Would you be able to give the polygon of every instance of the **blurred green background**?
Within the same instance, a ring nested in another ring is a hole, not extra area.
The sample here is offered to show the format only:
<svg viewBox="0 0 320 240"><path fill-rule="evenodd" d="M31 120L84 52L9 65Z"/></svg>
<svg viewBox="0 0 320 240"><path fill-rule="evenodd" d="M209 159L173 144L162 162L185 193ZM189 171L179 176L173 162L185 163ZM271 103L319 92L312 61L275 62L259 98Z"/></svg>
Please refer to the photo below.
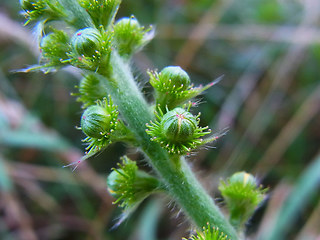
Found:
<svg viewBox="0 0 320 240"><path fill-rule="evenodd" d="M200 150L190 156L189 162L212 196L224 207L217 188L220 178L229 176L236 171L245 170L255 175L263 185L270 189L266 200L248 223L247 233L250 239L294 239L299 240L320 239L320 51L320 0L181 0L138 0L134 1L124 0L117 17L135 15L142 25L155 25L156 33L155 39L140 53L135 56L131 66L147 97L152 101L152 90L148 82L147 69L161 69L168 65L179 65L189 73L195 85L205 84L224 74L224 80L209 90L198 100L201 104L194 110L202 113L201 125L217 130L230 127L229 133L211 148ZM18 1L0 0L0 239L46 240L63 239L158 240L178 240L188 235L192 229L177 206L164 196L158 195L146 200L132 216L119 227L113 228L122 211L112 204L113 200L106 191L106 176L117 163L120 156L127 154L133 159L141 159L141 155L136 151L122 144L115 144L97 156L83 163L73 172L68 168L61 167L81 158L85 147L80 140L85 136L74 127L79 125L81 106L69 92L75 92L81 74L71 67L45 75L41 73L17 73L13 71L37 63L39 54L32 24L24 27ZM140 166L149 170L142 161Z"/></svg>

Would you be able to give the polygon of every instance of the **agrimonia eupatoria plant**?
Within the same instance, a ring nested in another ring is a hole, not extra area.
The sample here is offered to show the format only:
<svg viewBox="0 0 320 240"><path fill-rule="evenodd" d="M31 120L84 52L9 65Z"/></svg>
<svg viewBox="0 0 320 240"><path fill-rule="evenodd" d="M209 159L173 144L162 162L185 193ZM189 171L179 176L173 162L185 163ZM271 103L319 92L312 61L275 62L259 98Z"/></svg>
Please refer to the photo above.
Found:
<svg viewBox="0 0 320 240"><path fill-rule="evenodd" d="M200 114L194 116L190 111L193 106L192 99L219 81L219 79L205 86L194 87L188 74L178 66L169 66L160 71L149 71L150 83L154 89L155 104L147 103L134 78L129 65L132 55L138 51L153 38L152 27L143 28L134 16L114 21L121 0L19 0L28 24L34 22L41 33L39 37L41 56L39 64L24 71L42 70L48 72L69 65L74 66L82 70L83 77L77 87L79 93L73 93L82 104L83 111L80 128L86 136L84 142L88 144L85 159L99 152L113 142L125 142L138 148L143 152L154 170L154 176L139 169L135 162L124 156L118 169L113 169L107 180L108 190L115 200L124 210L125 216L132 212L144 198L156 192L166 193L176 201L193 224L200 229L207 225L209 227L191 239L220 240L237 240L245 222L263 198L264 191L256 186L255 179L247 173L239 173L220 185L220 189L226 200L230 215L230 222L223 214L197 180L187 163L185 157L190 152L221 137L226 131L214 134L208 128L199 126ZM66 28L57 28L56 21L63 22Z"/></svg>

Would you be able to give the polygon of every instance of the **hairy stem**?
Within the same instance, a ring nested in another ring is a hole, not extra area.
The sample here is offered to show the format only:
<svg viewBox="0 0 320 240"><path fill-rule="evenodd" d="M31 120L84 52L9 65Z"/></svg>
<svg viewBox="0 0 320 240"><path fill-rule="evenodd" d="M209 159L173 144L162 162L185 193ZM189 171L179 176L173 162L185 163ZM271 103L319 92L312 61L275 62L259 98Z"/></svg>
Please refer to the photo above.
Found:
<svg viewBox="0 0 320 240"><path fill-rule="evenodd" d="M113 52L111 56L112 74L104 79L104 83L107 87L109 93L114 101L118 106L121 115L127 123L129 128L133 131L141 148L148 158L150 163L157 172L162 178L166 185L168 192L178 203L193 222L200 228L205 227L209 221L211 226L217 227L221 231L228 235L230 239L234 240L238 239L235 231L222 214L209 195L205 191L196 179L194 175L183 157L179 159L171 159L165 150L157 143L150 141L150 137L145 133L146 123L153 119L153 114L151 109L143 97L135 82L128 65L120 58L116 52ZM180 160L180 164L173 163Z"/></svg>

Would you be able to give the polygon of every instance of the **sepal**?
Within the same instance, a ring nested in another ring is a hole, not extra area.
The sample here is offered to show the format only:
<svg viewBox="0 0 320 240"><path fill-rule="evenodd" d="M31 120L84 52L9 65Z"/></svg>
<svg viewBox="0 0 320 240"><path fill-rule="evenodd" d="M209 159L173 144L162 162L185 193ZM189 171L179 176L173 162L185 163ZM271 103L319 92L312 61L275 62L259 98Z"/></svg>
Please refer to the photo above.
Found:
<svg viewBox="0 0 320 240"><path fill-rule="evenodd" d="M121 0L78 0L79 4L83 7L90 16L93 22L98 29L101 25L105 28L111 23L114 21L114 18L118 10Z"/></svg>
<svg viewBox="0 0 320 240"><path fill-rule="evenodd" d="M37 21L42 19L49 20L58 19L64 16L65 15L63 11L63 9L58 1L54 0L20 0L20 5L23 10L22 14L24 15L27 20L25 23L26 26L30 21Z"/></svg>
<svg viewBox="0 0 320 240"><path fill-rule="evenodd" d="M218 228L210 227L210 225L208 222L207 227L203 227L202 231L198 231L197 230L196 235L193 235L187 239L185 238L181 239L184 240L230 240L227 235L220 231L219 230Z"/></svg>
<svg viewBox="0 0 320 240"><path fill-rule="evenodd" d="M150 78L150 84L154 87L155 91L156 104L160 106L163 111L166 107L170 110L184 103L197 96L212 86L218 83L223 77L220 77L212 82L204 86L194 87L194 85L192 84L189 76L184 70L177 66L168 66L163 69L160 73L156 72L149 71L148 74Z"/></svg>
<svg viewBox="0 0 320 240"><path fill-rule="evenodd" d="M43 37L40 43L41 58L40 63L43 67L50 67L55 68L60 67L67 64L64 62L69 58L67 54L69 51L70 53L70 47L69 43L70 39L68 35L63 31L55 29L53 29L52 33L49 34Z"/></svg>
<svg viewBox="0 0 320 240"><path fill-rule="evenodd" d="M116 200L113 204L119 204L120 207L124 208L125 211L131 211L135 209L143 200L151 194L155 192L162 191L163 187L162 183L158 179L143 171L139 170L137 166L135 161L130 160L127 156L121 157L122 164L118 163L118 169L114 168L110 175L108 176L107 181L108 191Z"/></svg>
<svg viewBox="0 0 320 240"><path fill-rule="evenodd" d="M147 28L141 27L139 23L136 18L132 16L133 17L127 18L129 17L122 18L116 22L113 28L114 34L114 44L120 56L127 58L131 57L131 55L138 51L150 41L153 37L153 31L151 31L151 27Z"/></svg>
<svg viewBox="0 0 320 240"><path fill-rule="evenodd" d="M82 102L83 106L83 108L89 107L91 105L95 105L97 100L101 100L107 95L107 91L106 87L102 85L99 79L96 75L97 74L87 74L87 75L83 77L80 81L79 85L75 87L78 88L79 92L75 93L71 94L74 96L78 96L77 101Z"/></svg>
<svg viewBox="0 0 320 240"><path fill-rule="evenodd" d="M265 196L267 189L263 189L262 186L258 186L256 178L252 175L248 173L244 172L237 172L230 177L227 181L221 181L219 187L222 195L226 202L230 215L230 221L233 226L237 229L243 227L246 222L253 213L258 206L263 200Z"/></svg>

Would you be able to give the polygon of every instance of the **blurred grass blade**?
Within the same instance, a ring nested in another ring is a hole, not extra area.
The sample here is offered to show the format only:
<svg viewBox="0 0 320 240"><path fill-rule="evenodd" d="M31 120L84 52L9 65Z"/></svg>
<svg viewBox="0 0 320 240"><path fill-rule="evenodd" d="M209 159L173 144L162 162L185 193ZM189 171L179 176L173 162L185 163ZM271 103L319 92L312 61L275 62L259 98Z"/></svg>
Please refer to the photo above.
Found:
<svg viewBox="0 0 320 240"><path fill-rule="evenodd" d="M5 162L1 156L0 154L0 192L8 192L12 190L13 188L13 184L9 175L8 176L7 168L5 164Z"/></svg>
<svg viewBox="0 0 320 240"><path fill-rule="evenodd" d="M39 132L35 133L30 131L22 130L23 131L15 130L9 130L1 129L0 136L0 145L4 145L14 147L21 147L25 148L27 147L40 149L52 151L63 151L68 149L71 147L69 143L55 134Z"/></svg>
<svg viewBox="0 0 320 240"><path fill-rule="evenodd" d="M139 225L138 229L138 235L139 235L137 239L144 240L157 240L156 236L158 224L158 221L161 213L162 207L161 201L157 199L152 199L145 208L143 213L142 214Z"/></svg>
<svg viewBox="0 0 320 240"><path fill-rule="evenodd" d="M314 190L316 190L319 184L320 180L320 154L318 154L315 160L309 166L300 177L297 182L295 186L285 201L277 215L276 219L272 222L274 222L273 228L269 231L269 235L263 236L259 239L270 240L285 239L285 236L290 227L294 222L297 218L296 217L307 205L309 200L311 200L313 195L318 192Z"/></svg>

